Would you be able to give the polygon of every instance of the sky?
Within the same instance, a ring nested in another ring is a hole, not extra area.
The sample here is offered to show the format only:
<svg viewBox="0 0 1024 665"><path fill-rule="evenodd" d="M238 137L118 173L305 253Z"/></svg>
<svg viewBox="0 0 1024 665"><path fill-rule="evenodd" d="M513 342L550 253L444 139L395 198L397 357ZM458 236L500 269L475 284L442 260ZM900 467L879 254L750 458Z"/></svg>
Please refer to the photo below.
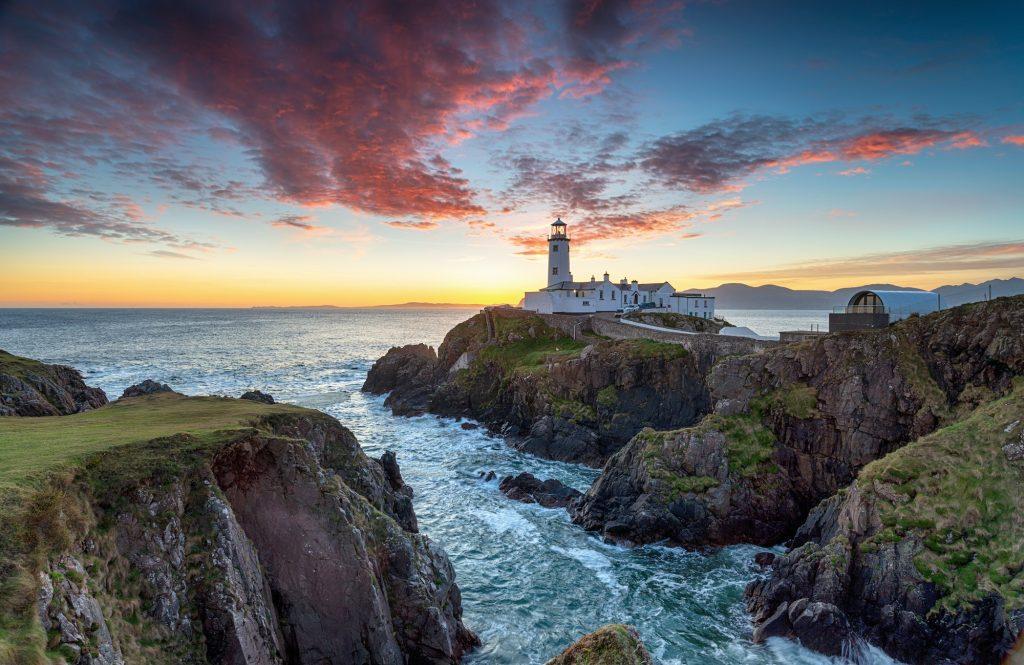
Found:
<svg viewBox="0 0 1024 665"><path fill-rule="evenodd" d="M825 289L884 282L924 288L1024 275L1024 5L1019 2L832 2L560 0L508 3L485 0L407 3L366 0L332 3L261 0L254 2L21 2L0 2L0 306L153 306L366 305L407 302L513 303L545 283L547 226L559 216L568 224L576 280L604 273L644 282L669 281L680 290L736 282Z"/></svg>

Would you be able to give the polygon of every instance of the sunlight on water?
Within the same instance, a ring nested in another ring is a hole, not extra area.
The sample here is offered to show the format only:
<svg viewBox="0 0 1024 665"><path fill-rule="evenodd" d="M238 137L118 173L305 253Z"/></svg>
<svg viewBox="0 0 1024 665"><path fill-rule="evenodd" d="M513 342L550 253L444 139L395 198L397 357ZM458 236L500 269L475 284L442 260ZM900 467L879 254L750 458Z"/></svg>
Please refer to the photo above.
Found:
<svg viewBox="0 0 1024 665"><path fill-rule="evenodd" d="M783 639L753 646L742 596L745 584L757 574L751 562L758 548L740 545L704 554L657 546L631 549L606 544L572 525L565 512L510 501L498 491L498 481L484 482L480 474L493 470L500 477L525 470L585 490L597 475L597 470L522 455L482 429L462 430L454 420L433 417L395 418L383 407L383 399L359 392L369 366L392 345L421 341L437 346L446 331L473 311L149 310L0 310L0 348L22 355L73 365L115 399L126 386L148 377L162 381L187 394L237 394L254 386L284 400L327 411L353 430L370 456L394 449L406 480L415 490L415 506L421 530L444 547L454 563L463 596L466 622L485 642L469 661L474 664L543 662L583 634L611 621L635 624L655 657L662 663L826 663L830 661ZM888 662L876 652L859 659L863 662Z"/></svg>

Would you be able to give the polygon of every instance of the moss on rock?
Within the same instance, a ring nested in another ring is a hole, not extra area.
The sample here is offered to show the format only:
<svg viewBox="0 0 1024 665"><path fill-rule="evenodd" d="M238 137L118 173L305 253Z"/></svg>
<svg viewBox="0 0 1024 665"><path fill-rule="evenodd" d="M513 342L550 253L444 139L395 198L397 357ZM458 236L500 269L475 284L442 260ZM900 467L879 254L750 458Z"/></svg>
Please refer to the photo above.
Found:
<svg viewBox="0 0 1024 665"><path fill-rule="evenodd" d="M547 665L653 665L651 657L641 640L635 628L621 624L609 624L583 637L556 657L548 661Z"/></svg>

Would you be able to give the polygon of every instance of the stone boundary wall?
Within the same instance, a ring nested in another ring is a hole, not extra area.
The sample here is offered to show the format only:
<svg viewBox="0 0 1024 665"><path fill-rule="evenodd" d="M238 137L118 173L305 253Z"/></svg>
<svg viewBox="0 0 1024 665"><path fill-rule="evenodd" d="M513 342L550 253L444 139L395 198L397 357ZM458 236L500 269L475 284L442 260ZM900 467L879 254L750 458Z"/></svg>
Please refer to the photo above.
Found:
<svg viewBox="0 0 1024 665"><path fill-rule="evenodd" d="M690 333L686 334L672 333L625 325L595 316L590 321L590 325L595 333L615 339L647 339L681 345L695 353L710 353L716 357L728 355L743 355L762 352L770 348L777 346L778 342L771 340L760 340L742 337L703 333Z"/></svg>

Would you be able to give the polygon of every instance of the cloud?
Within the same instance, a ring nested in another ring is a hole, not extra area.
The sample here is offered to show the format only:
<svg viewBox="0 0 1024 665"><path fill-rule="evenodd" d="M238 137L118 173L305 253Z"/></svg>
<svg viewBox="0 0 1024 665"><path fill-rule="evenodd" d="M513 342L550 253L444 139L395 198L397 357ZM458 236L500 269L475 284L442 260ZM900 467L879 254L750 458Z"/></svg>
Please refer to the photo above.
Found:
<svg viewBox="0 0 1024 665"><path fill-rule="evenodd" d="M1002 139L1002 143L1020 146L1024 147L1024 135L1010 135L1006 136Z"/></svg>
<svg viewBox="0 0 1024 665"><path fill-rule="evenodd" d="M874 161L900 155L916 154L928 148L944 144L951 148L964 149L983 146L984 142L975 132L956 126L955 121L917 118L918 126L886 127L891 121L870 118L852 122L836 117L817 120L802 120L765 116L732 116L697 128L660 137L645 147L637 157L640 166L654 178L666 185L696 192L730 191L742 187L741 179L768 168L784 173L795 167L818 163ZM842 174L849 175L862 172L856 167Z"/></svg>
<svg viewBox="0 0 1024 665"><path fill-rule="evenodd" d="M313 217L308 215L288 215L279 218L271 223L272 226L280 228L293 229L309 233L330 230L326 227L313 224Z"/></svg>
<svg viewBox="0 0 1024 665"><path fill-rule="evenodd" d="M112 196L80 189L75 196L60 199L52 194L53 182L42 170L0 156L0 226L28 228L47 228L63 236L92 236L114 241L162 243L173 247L212 248L213 244L197 242L154 227L144 222L139 207L124 196Z"/></svg>
<svg viewBox="0 0 1024 665"><path fill-rule="evenodd" d="M32 160L65 179L85 179L101 165L123 178L157 184L174 202L223 214L242 215L245 202L264 197L306 206L339 204L360 212L421 220L478 219L486 212L473 183L441 154L449 145L502 129L554 95L580 99L602 93L639 50L678 41L678 7L644 2L562 2L558 6L509 4L496 0L395 3L382 0L298 3L276 0L254 3L100 1L49 6L16 1L5 6L0 38L5 47L0 92L7 101L0 111L0 154L23 161ZM243 178L224 178L216 158L193 141L201 136L251 160Z"/></svg>
<svg viewBox="0 0 1024 665"><path fill-rule="evenodd" d="M694 210L680 205L667 208L605 214L595 214L584 216L570 225L570 234L574 243L585 245L606 241L617 241L640 242L658 236L682 232L682 237L689 237L683 231L690 226L691 222L703 216L714 216L716 210ZM545 255L547 251L546 236L535 234L514 234L508 238L520 255L529 256Z"/></svg>
<svg viewBox="0 0 1024 665"><path fill-rule="evenodd" d="M400 221L387 221L383 224L396 228L404 230L425 231L430 231L439 227L439 223L430 220L408 221L398 220Z"/></svg>
<svg viewBox="0 0 1024 665"><path fill-rule="evenodd" d="M147 252L148 255L161 258L166 258L188 260L198 260L197 257L191 256L183 253L166 250L158 250L160 249Z"/></svg>
<svg viewBox="0 0 1024 665"><path fill-rule="evenodd" d="M872 170L862 167L858 166L843 170L838 172L839 175L848 177L853 176L870 174Z"/></svg>
<svg viewBox="0 0 1024 665"><path fill-rule="evenodd" d="M895 275L945 274L967 271L1024 270L1024 242L1012 241L989 243L961 244L921 249L868 254L853 257L792 264L761 270L713 275L708 278L732 281L753 281L839 277L862 278Z"/></svg>

